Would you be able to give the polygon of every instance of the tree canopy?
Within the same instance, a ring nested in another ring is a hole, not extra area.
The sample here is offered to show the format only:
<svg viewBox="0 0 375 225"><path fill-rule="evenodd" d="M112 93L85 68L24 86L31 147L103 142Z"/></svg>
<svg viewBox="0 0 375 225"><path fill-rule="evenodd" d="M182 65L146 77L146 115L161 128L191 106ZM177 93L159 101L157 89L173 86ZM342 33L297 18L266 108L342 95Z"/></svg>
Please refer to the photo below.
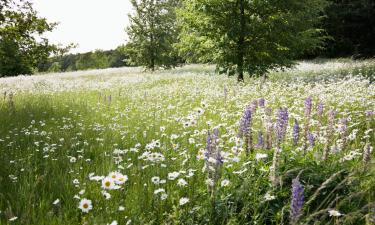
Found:
<svg viewBox="0 0 375 225"><path fill-rule="evenodd" d="M129 39L129 41L126 46L126 51L129 55L131 63L144 66L148 69L154 70L158 67L170 68L176 66L178 62L177 54L173 46L177 39L178 33L175 10L178 5L178 0L131 0L134 9L134 13L129 15L130 24L127 28L127 32Z"/></svg>
<svg viewBox="0 0 375 225"><path fill-rule="evenodd" d="M290 67L293 63L293 59L302 52L317 48L323 43L322 30L317 28L320 16L326 4L325 0L287 0L283 1L273 0L264 1L260 0L231 0L227 1L217 0L184 0L183 5L179 13L179 17L182 24L182 30L178 47L181 54L188 59L216 63L219 69L230 74L238 73L238 80L243 80L243 75L245 71L252 75L261 75L271 69Z"/></svg>
<svg viewBox="0 0 375 225"><path fill-rule="evenodd" d="M0 11L0 76L8 76L22 74L30 74L34 68L38 65L38 63L48 58L52 52L56 52L60 49L55 45L50 44L48 40L42 36L45 32L53 30L57 23L49 23L45 18L39 17L37 13L33 8L31 2L26 0L1 0Z"/></svg>

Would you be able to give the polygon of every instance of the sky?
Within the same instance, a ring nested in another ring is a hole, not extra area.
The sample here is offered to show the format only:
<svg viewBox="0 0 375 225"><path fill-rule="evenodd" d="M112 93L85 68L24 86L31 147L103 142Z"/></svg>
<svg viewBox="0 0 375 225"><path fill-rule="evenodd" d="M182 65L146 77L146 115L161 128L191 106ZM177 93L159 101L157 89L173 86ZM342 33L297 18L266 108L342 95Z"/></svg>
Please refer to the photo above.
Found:
<svg viewBox="0 0 375 225"><path fill-rule="evenodd" d="M71 50L72 53L82 52L86 52L98 49L105 50L113 49L120 45L125 43L126 39L125 27L128 25L128 14L131 10L131 4L129 0L33 0L34 8L41 16L46 18L50 22L58 22L59 24L54 31L44 34L51 42L56 44L60 43L65 46L71 43L79 44L76 49Z"/></svg>

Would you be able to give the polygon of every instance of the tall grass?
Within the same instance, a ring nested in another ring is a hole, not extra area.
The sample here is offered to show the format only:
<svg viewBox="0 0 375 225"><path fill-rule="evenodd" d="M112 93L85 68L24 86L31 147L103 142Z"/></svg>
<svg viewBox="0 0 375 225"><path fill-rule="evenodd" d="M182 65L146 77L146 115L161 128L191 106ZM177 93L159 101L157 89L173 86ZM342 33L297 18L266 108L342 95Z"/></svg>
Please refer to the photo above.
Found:
<svg viewBox="0 0 375 225"><path fill-rule="evenodd" d="M240 85L233 78L213 75L214 67L195 65L174 70L146 73L137 68L80 72L0 79L0 198L0 224L109 224L116 220L120 224L290 224L290 210L292 198L292 180L298 177L304 188L305 201L297 224L372 224L374 217L375 187L373 154L364 162L365 149L375 145L373 112L375 107L375 85L360 75L356 68L374 68L370 61L363 64L354 62L328 70L337 62L318 63L311 68L301 65L294 70L270 74L270 80L251 79ZM101 180L116 171L129 178L126 182L111 190L103 188ZM283 141L277 144L278 109L287 107L288 113ZM240 137L241 118L246 107L251 107L250 134ZM83 198L92 200L92 209L87 214L78 207ZM293 128L295 119L300 123L300 137L296 145L293 140ZM267 133L273 142L269 150L257 140L261 132L266 142ZM312 96L312 114L306 115L305 98ZM315 140L313 145L302 137L306 126ZM338 111L331 131L329 114L332 110ZM271 165L277 165L275 169L276 183L270 181ZM253 139L253 148L246 155L248 144L245 137ZM276 164L273 158L276 148L281 148ZM325 103L321 116L317 107L320 102ZM265 107L259 105L259 100L265 98ZM216 141L207 143L208 135ZM328 158L322 156L328 147ZM344 118L348 127L343 131ZM338 76L334 79L323 79L334 75ZM335 209L339 214L331 215Z"/></svg>

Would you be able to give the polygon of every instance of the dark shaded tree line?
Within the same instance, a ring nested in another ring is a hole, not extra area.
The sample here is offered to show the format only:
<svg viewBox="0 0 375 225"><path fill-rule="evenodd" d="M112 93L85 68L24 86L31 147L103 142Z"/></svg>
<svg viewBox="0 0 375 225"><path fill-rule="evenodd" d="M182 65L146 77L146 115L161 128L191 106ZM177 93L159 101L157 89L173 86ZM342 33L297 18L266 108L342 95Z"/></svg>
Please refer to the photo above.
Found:
<svg viewBox="0 0 375 225"><path fill-rule="evenodd" d="M375 57L375 0L329 0L329 4L326 10L326 16L322 22L324 28L331 39L326 42L325 49L317 54L318 55L329 57L342 57L353 56L356 58Z"/></svg>

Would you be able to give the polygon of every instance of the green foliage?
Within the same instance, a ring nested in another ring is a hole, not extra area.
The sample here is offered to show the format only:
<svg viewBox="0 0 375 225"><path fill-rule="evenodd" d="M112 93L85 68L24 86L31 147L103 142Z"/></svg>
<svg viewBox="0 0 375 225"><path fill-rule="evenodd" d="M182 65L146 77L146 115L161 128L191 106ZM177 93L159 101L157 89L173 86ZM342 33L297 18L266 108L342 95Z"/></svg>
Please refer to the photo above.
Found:
<svg viewBox="0 0 375 225"><path fill-rule="evenodd" d="M42 61L46 60L52 52L56 52L59 50L57 46L50 44L47 39L43 38L42 34L53 29L57 25L54 23L48 23L45 18L38 17L37 13L33 8L31 2L27 1L7 0L1 2L0 15L0 76L8 76L22 74L30 74L37 65ZM39 36L40 41L36 40Z"/></svg>
<svg viewBox="0 0 375 225"><path fill-rule="evenodd" d="M105 55L103 51L97 50L98 51L86 53L79 56L77 61L76 62L76 69L78 70L82 70L90 68L101 69L109 67L109 58Z"/></svg>
<svg viewBox="0 0 375 225"><path fill-rule="evenodd" d="M2 39L0 42L0 74L9 75L9 76L21 74L29 74L32 72L28 61L25 55L21 52L18 44L16 41L8 39Z"/></svg>
<svg viewBox="0 0 375 225"><path fill-rule="evenodd" d="M154 70L159 67L169 68L174 67L179 63L176 51L174 50L173 45L177 40L178 29L177 27L175 10L178 5L179 0L167 0L163 1L157 0L132 0L131 2L134 8L134 14L129 15L130 24L127 28L127 32L129 40L125 48L130 57L130 63L136 65L140 65L144 66L148 69Z"/></svg>
<svg viewBox="0 0 375 225"><path fill-rule="evenodd" d="M72 54L67 54L49 58L47 61L44 61L38 65L38 71L43 72L47 71L52 72L74 71L78 70L99 69L128 66L125 62L128 58L127 54L125 54L122 46L121 46L113 50L109 50L105 51L101 50L97 50L92 52Z"/></svg>
<svg viewBox="0 0 375 225"><path fill-rule="evenodd" d="M238 0L225 1L219 0L186 0L178 14L182 25L182 29L178 46L181 55L191 61L214 62L222 72L233 74L236 70L239 75L239 80L243 80L243 71L247 71L252 75L261 75L272 69L289 67L293 64L292 60L303 52L318 48L322 43L321 30L315 28L320 15L326 4L325 0L295 0L279 1L275 0L267 1L256 0L252 1Z"/></svg>

